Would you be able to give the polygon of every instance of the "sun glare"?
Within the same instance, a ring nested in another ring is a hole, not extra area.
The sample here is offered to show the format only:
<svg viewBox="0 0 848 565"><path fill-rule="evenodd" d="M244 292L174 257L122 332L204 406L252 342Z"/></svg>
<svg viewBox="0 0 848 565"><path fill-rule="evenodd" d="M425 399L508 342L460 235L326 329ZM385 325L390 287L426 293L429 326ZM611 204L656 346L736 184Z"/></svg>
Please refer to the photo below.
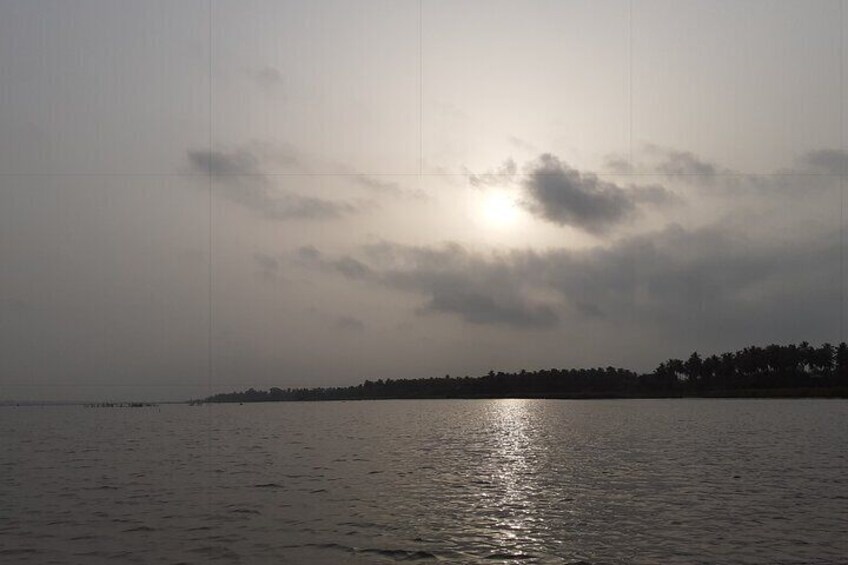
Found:
<svg viewBox="0 0 848 565"><path fill-rule="evenodd" d="M492 191L485 194L481 207L482 217L486 224L492 227L508 227L514 224L518 220L520 212L518 205L514 197L507 193L502 191Z"/></svg>

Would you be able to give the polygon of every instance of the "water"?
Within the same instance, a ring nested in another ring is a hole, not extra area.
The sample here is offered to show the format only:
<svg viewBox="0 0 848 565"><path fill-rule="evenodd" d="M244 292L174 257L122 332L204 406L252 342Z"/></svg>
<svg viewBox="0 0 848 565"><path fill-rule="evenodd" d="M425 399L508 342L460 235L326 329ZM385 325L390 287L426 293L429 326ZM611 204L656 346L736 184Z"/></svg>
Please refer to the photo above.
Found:
<svg viewBox="0 0 848 565"><path fill-rule="evenodd" d="M0 563L389 563L406 560L454 563L848 563L848 402L841 400L628 400L624 401L460 400L302 403L134 408L0 408Z"/></svg>

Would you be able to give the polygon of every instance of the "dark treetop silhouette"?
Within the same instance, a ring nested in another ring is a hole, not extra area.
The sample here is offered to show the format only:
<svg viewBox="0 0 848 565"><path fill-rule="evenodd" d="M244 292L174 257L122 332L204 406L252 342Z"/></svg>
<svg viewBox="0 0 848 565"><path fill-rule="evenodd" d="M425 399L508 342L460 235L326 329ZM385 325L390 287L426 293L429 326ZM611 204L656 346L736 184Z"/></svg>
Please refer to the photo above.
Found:
<svg viewBox="0 0 848 565"><path fill-rule="evenodd" d="M736 352L702 358L696 351L687 360L671 359L661 363L653 372L641 375L629 370L614 367L585 369L552 369L530 372L523 370L517 373L489 372L486 376L453 378L449 375L440 378L367 380L357 386L282 389L274 387L267 391L249 390L210 396L206 402L235 402L441 398L606 398L699 396L707 397L810 396L848 397L848 346L844 342L836 347L826 343L817 348L804 341L799 344L748 347Z"/></svg>

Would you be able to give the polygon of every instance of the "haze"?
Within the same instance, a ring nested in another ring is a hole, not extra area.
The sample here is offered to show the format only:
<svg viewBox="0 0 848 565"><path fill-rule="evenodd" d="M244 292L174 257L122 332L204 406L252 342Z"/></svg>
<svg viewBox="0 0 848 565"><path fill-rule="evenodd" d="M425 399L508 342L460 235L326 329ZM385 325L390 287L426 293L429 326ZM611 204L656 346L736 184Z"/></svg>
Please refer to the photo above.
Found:
<svg viewBox="0 0 848 565"><path fill-rule="evenodd" d="M846 14L841 0L472 2L468 1L54 1L2 0L0 15L0 400L179 400L250 387L347 385L370 379L482 374L494 370L611 365L649 371L670 356L731 350L754 344L843 340L843 176L846 170L844 73Z"/></svg>

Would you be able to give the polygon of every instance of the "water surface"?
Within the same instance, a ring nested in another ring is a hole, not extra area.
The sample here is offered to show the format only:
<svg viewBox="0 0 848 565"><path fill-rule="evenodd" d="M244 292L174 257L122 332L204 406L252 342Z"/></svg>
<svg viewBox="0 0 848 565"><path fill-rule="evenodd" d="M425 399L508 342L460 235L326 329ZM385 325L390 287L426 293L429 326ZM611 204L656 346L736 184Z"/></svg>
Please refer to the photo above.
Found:
<svg viewBox="0 0 848 565"><path fill-rule="evenodd" d="M609 401L513 400L445 401L382 401L189 406L177 405L148 408L12 407L0 409L0 559L4 563L389 563L400 561L463 563L848 563L848 402L841 400L633 400Z"/></svg>

